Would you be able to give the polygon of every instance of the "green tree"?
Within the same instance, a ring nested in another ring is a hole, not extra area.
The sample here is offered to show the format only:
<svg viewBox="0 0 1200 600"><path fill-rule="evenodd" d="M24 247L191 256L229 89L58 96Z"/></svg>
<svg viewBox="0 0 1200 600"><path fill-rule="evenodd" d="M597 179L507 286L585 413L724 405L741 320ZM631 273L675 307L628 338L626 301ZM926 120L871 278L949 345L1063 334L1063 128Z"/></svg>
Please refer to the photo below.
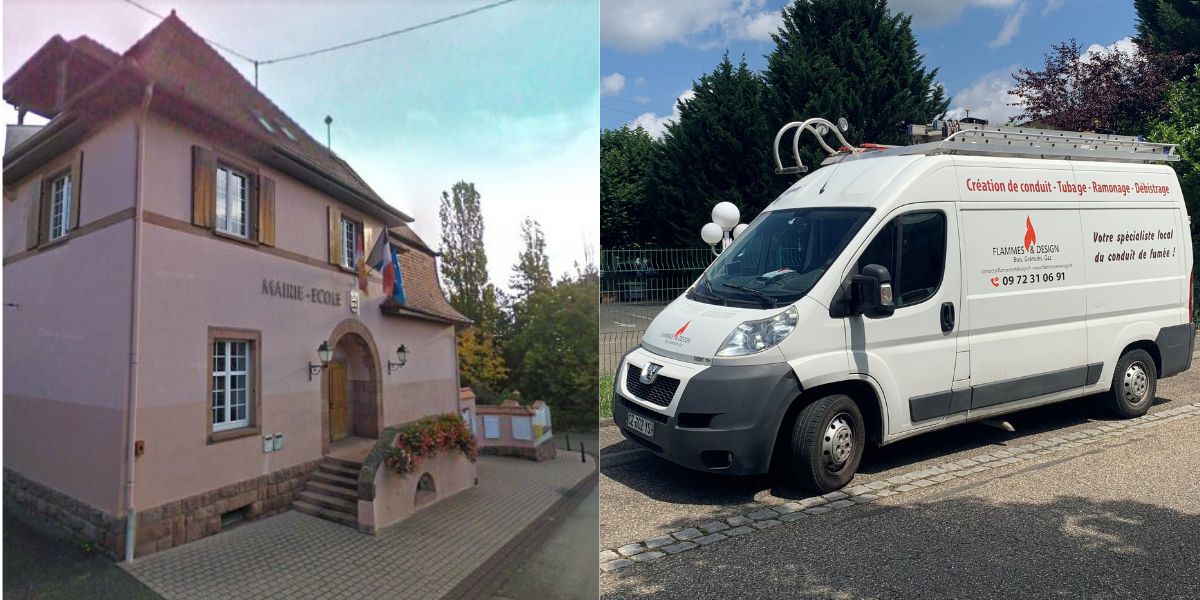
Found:
<svg viewBox="0 0 1200 600"><path fill-rule="evenodd" d="M601 247L606 248L644 248L651 240L652 223L646 218L650 212L650 204L647 197L646 180L656 142L640 125L635 128L624 126L619 129L607 129L601 132L600 145Z"/></svg>
<svg viewBox="0 0 1200 600"><path fill-rule="evenodd" d="M495 287L488 281L487 260L483 242L484 225L480 205L481 198L473 183L460 181L453 185L450 192L443 192L439 213L441 225L441 256L440 269L450 303L463 314L474 321L476 326L487 335L494 335L499 317L499 311Z"/></svg>
<svg viewBox="0 0 1200 600"><path fill-rule="evenodd" d="M1177 152L1182 159L1171 164L1179 176L1181 188L1189 213L1192 217L1192 238L1196 256L1200 258L1200 245L1197 238L1198 218L1200 214L1200 66L1195 66L1191 77L1173 86L1168 93L1168 117L1153 128L1149 137L1153 141L1178 144Z"/></svg>
<svg viewBox="0 0 1200 600"><path fill-rule="evenodd" d="M515 302L519 303L525 300L534 290L550 286L552 282L552 277L545 249L545 237L537 221L527 217L521 225L521 236L523 247L513 268L513 273L510 280L510 286L514 292Z"/></svg>
<svg viewBox="0 0 1200 600"><path fill-rule="evenodd" d="M934 82L938 69L926 70L911 28L911 16L889 11L886 0L797 0L783 10L783 24L778 33L771 35L777 47L768 57L765 77L771 97L773 133L786 122L821 117L831 120L845 116L851 126L846 139L851 143L871 142L887 144L906 144L905 124L928 123L945 112L949 104L942 87ZM801 158L811 170L826 156L814 143L801 144ZM791 135L784 137L789 155Z"/></svg>
<svg viewBox="0 0 1200 600"><path fill-rule="evenodd" d="M711 209L717 202L730 201L750 217L757 214L791 183L787 179L774 175L771 154L771 145L775 131L767 122L764 103L766 89L761 78L747 67L744 58L735 66L726 54L713 71L702 76L693 85L694 96L679 103L679 120L669 125L654 157L647 187L652 209L629 217L653 223L652 238L658 245L670 247L694 247L703 245L699 235L701 227L710 220Z"/></svg>
<svg viewBox="0 0 1200 600"><path fill-rule="evenodd" d="M598 320L598 281L593 272L580 278L565 279L552 286L536 289L527 300L525 322L510 343L513 380L525 401L543 400L552 407L556 428L594 427L597 417L596 391L598 384Z"/></svg>

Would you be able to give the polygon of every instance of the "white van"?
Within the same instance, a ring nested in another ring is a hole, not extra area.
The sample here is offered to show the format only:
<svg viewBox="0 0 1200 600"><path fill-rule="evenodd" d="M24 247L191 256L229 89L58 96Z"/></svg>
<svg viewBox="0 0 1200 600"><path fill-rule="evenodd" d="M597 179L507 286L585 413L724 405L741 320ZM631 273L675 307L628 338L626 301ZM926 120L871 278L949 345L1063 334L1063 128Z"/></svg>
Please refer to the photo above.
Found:
<svg viewBox="0 0 1200 600"><path fill-rule="evenodd" d="M1091 394L1125 418L1144 414L1154 400L1156 381L1189 369L1194 345L1189 220L1175 172L1162 161L1178 160L1173 147L1127 137L964 125L942 141L867 151L850 147L830 121L814 119L791 124L796 165L780 172L803 172L796 148L802 132L813 133L832 157L781 195L748 226L689 289L656 316L638 347L623 358L614 388L613 418L625 435L661 456L692 469L731 474L767 473L773 458L785 458L799 483L823 492L839 489L853 478L866 443L886 444L921 433ZM833 131L844 151L834 151L822 137Z"/></svg>

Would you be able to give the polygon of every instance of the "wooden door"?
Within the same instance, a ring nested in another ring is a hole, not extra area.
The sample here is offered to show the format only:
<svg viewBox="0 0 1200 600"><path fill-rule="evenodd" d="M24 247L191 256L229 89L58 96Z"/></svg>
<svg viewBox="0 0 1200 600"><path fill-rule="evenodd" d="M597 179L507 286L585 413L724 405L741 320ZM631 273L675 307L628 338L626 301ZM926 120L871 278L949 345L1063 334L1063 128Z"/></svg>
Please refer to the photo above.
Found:
<svg viewBox="0 0 1200 600"><path fill-rule="evenodd" d="M329 382L329 427L330 441L336 441L346 438L348 434L347 374L345 364L338 361L331 361L328 366Z"/></svg>

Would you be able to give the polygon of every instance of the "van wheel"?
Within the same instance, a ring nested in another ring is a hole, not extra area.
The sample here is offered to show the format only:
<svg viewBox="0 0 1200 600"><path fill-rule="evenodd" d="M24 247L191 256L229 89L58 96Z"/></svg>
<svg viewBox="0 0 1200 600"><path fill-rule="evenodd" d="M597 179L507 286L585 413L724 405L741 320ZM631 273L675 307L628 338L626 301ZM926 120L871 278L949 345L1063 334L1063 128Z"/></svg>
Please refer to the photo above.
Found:
<svg viewBox="0 0 1200 600"><path fill-rule="evenodd" d="M1137 417L1146 413L1153 402L1156 391L1156 367L1152 358L1145 350L1135 349L1124 354L1117 363L1111 388L1108 393L1110 409L1118 416L1125 418Z"/></svg>
<svg viewBox="0 0 1200 600"><path fill-rule="evenodd" d="M841 393L823 397L803 408L796 418L791 435L791 470L793 475L803 487L825 493L842 488L852 479L860 463L866 440L866 432L862 415L856 403L848 396Z"/></svg>

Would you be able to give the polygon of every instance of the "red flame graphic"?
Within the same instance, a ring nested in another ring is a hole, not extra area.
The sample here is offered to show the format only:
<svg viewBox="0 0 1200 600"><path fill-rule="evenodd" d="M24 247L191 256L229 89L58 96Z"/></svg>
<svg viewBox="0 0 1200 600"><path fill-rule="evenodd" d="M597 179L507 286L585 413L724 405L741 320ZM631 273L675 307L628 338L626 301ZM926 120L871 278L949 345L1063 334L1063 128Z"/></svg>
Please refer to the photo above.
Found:
<svg viewBox="0 0 1200 600"><path fill-rule="evenodd" d="M1036 243L1036 233L1029 216L1027 217L1026 223L1027 229L1024 240L1024 244L1026 251L1030 251L1033 244Z"/></svg>
<svg viewBox="0 0 1200 600"><path fill-rule="evenodd" d="M688 322L683 325L680 329L676 331L673 337L678 337L682 335L688 327L689 326L691 321L689 320Z"/></svg>

